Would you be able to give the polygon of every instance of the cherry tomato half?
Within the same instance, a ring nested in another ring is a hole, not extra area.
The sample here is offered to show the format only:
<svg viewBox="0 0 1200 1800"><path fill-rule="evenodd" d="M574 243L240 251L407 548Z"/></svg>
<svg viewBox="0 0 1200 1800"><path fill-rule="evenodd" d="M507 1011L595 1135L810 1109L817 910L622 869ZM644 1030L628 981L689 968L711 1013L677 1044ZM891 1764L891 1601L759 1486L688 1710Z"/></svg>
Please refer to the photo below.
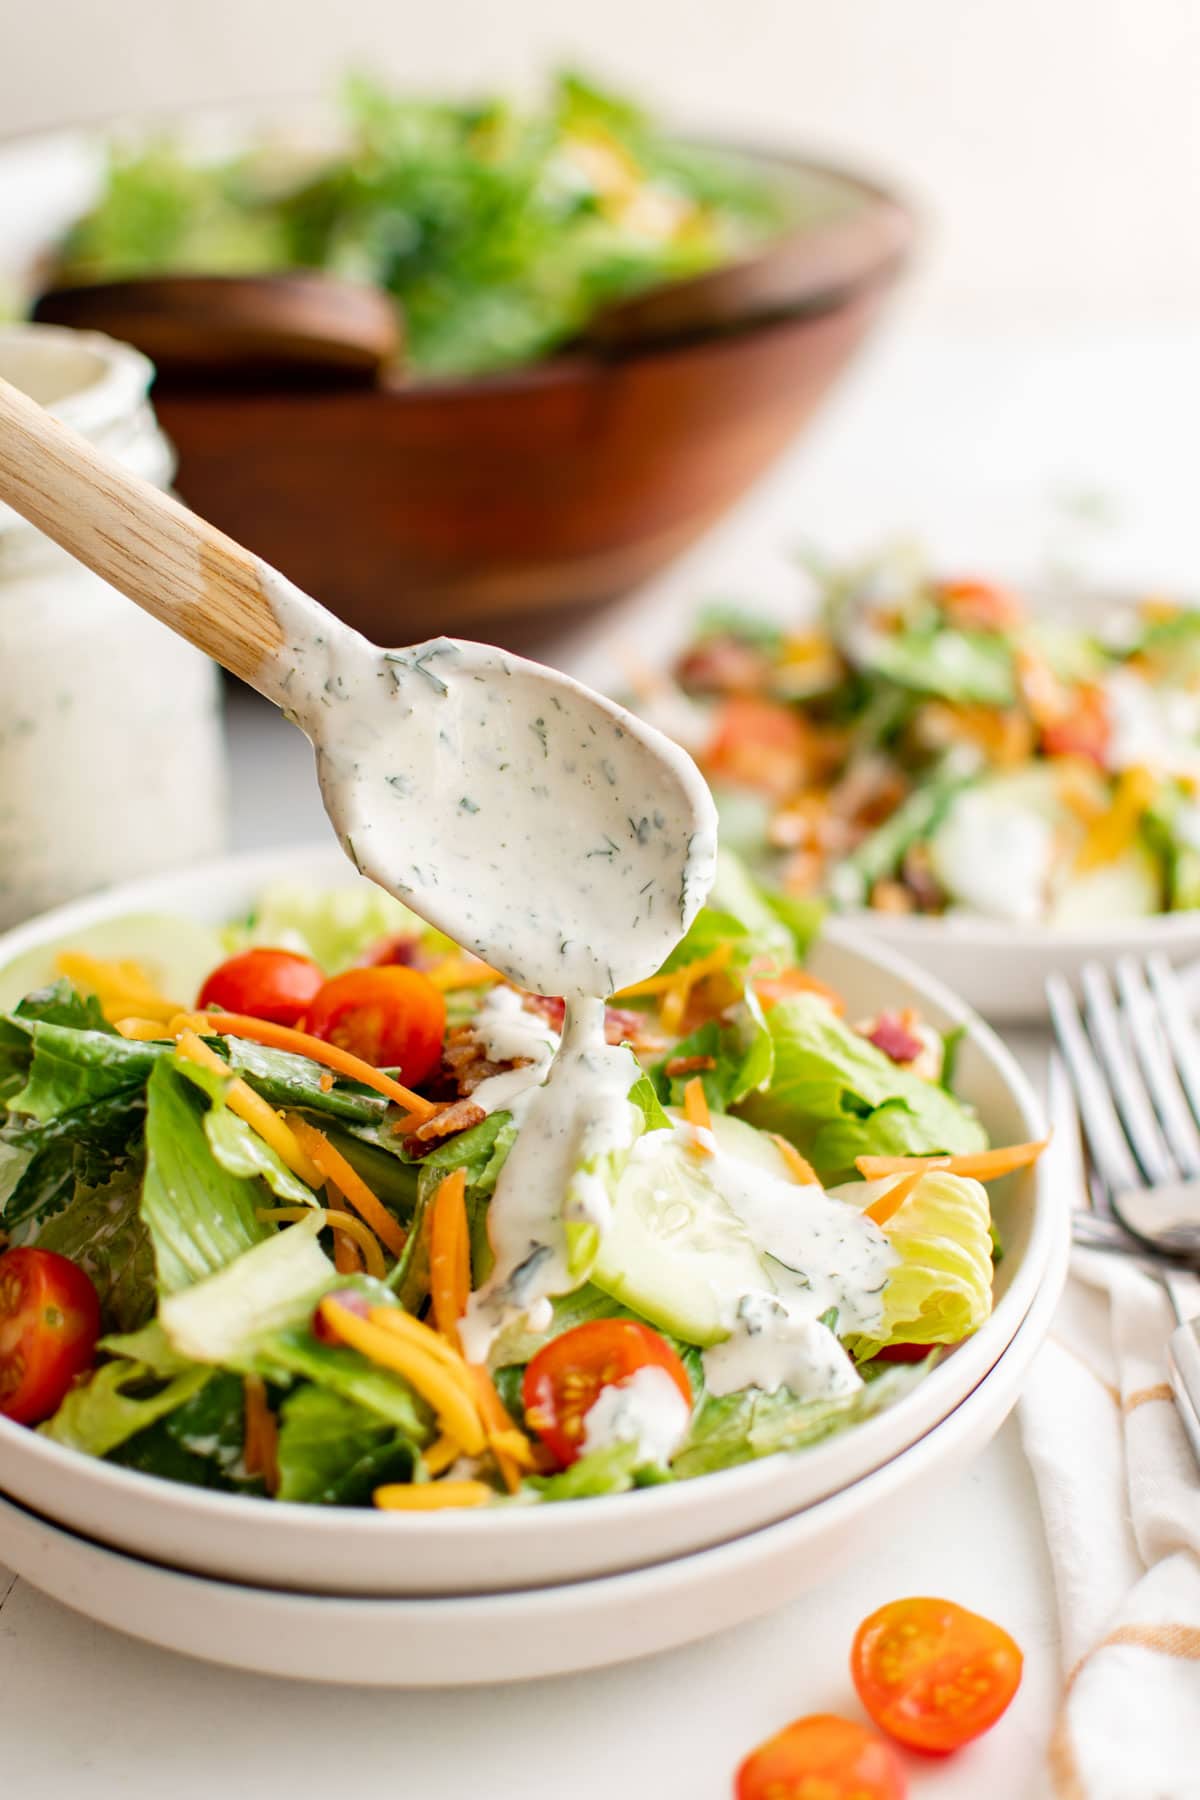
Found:
<svg viewBox="0 0 1200 1800"><path fill-rule="evenodd" d="M210 973L199 992L197 1004L200 1009L214 1008L245 1014L291 1028L298 1024L324 982L324 974L312 959L280 948L252 948L232 956Z"/></svg>
<svg viewBox="0 0 1200 1800"><path fill-rule="evenodd" d="M810 735L804 721L788 706L768 699L738 696L726 700L717 714L713 735L701 759L706 771L716 778L770 794L784 796L800 785L807 768Z"/></svg>
<svg viewBox="0 0 1200 1800"><path fill-rule="evenodd" d="M442 993L423 973L401 964L350 969L324 983L310 1005L305 1026L311 1034L346 1050L377 1067L397 1068L400 1080L413 1087L433 1072L440 1060L445 1029L445 1003Z"/></svg>
<svg viewBox="0 0 1200 1800"><path fill-rule="evenodd" d="M587 1414L603 1387L623 1384L644 1367L660 1368L671 1378L690 1409L692 1398L689 1376L678 1355L656 1331L636 1320L601 1319L578 1325L542 1347L527 1365L523 1382L523 1399L526 1421L564 1468L575 1462L581 1453Z"/></svg>
<svg viewBox="0 0 1200 1800"><path fill-rule="evenodd" d="M905 1777L892 1749L862 1725L829 1713L799 1718L753 1751L741 1764L735 1782L736 1800L905 1800Z"/></svg>
<svg viewBox="0 0 1200 1800"><path fill-rule="evenodd" d="M1010 1703L1020 1683L1023 1658L1019 1648L1004 1629L950 1601L918 1596L893 1602L877 1610L860 1625L851 1650L851 1674L863 1705L875 1723L904 1744L926 1752L947 1753L974 1739L994 1724Z"/></svg>
<svg viewBox="0 0 1200 1800"><path fill-rule="evenodd" d="M100 1307L95 1288L86 1273L62 1255L35 1248L17 1248L0 1255L0 1415L30 1426L53 1416L76 1376L91 1367L100 1328Z"/></svg>

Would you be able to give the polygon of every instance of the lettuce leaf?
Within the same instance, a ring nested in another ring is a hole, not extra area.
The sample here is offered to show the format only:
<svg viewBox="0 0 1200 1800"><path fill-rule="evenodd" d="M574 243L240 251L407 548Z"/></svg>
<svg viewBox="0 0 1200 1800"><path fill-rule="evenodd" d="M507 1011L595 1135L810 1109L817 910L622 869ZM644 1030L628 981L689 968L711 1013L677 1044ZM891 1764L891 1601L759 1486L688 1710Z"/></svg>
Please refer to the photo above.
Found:
<svg viewBox="0 0 1200 1800"><path fill-rule="evenodd" d="M228 1109L226 1101L234 1073L222 1074L180 1057L174 1065L177 1072L207 1095L211 1102L202 1119L204 1133L215 1161L227 1173L249 1179L261 1177L275 1196L287 1203L316 1205L316 1194L287 1167L274 1149L240 1117Z"/></svg>
<svg viewBox="0 0 1200 1800"><path fill-rule="evenodd" d="M245 1390L240 1376L218 1372L180 1405L110 1453L109 1460L160 1478L227 1492L266 1494L261 1476L247 1474L244 1461L245 1423Z"/></svg>
<svg viewBox="0 0 1200 1800"><path fill-rule="evenodd" d="M337 1280L334 1268L317 1241L322 1215L317 1212L256 1242L212 1274L166 1293L159 1304L159 1318L169 1343L178 1353L195 1361L245 1369L252 1360L263 1337L309 1319L317 1300Z"/></svg>
<svg viewBox="0 0 1200 1800"><path fill-rule="evenodd" d="M213 1376L210 1369L194 1367L165 1380L146 1364L122 1359L101 1365L84 1385L71 1389L52 1418L38 1428L42 1434L63 1445L100 1458L194 1397Z"/></svg>
<svg viewBox="0 0 1200 1800"><path fill-rule="evenodd" d="M301 882L282 881L269 885L260 895L253 915L242 923L229 927L224 935L230 951L256 944L292 949L312 957L329 976L351 966L378 940L402 934L417 936L449 954L454 948L449 939L432 930L406 907L370 881L352 879L335 888L320 890Z"/></svg>
<svg viewBox="0 0 1200 1800"><path fill-rule="evenodd" d="M138 1162L98 1187L78 1186L68 1207L47 1220L36 1233L37 1247L66 1256L86 1272L98 1292L104 1329L129 1333L146 1322L154 1312L156 1293L154 1252L150 1236L140 1212L142 1169Z"/></svg>
<svg viewBox="0 0 1200 1800"><path fill-rule="evenodd" d="M524 1485L526 1489L536 1493L541 1501L554 1503L625 1492L634 1486L641 1452L637 1444L620 1442L605 1448L586 1453L567 1468L552 1476L529 1478Z"/></svg>
<svg viewBox="0 0 1200 1800"><path fill-rule="evenodd" d="M212 1276L270 1235L270 1228L256 1217L263 1193L257 1181L227 1172L213 1156L204 1127L205 1103L193 1082L166 1060L156 1063L147 1088L146 1165L140 1212L153 1242L159 1291L168 1296Z"/></svg>
<svg viewBox="0 0 1200 1800"><path fill-rule="evenodd" d="M353 1403L393 1426L415 1445L424 1446L435 1436L433 1412L402 1377L372 1363L347 1346L322 1344L304 1323L268 1333L257 1342L248 1367L276 1384L302 1379Z"/></svg>
<svg viewBox="0 0 1200 1800"><path fill-rule="evenodd" d="M274 1105L301 1108L353 1124L377 1122L384 1117L390 1104L385 1096L338 1076L327 1090L321 1085L326 1072L321 1066L302 1056L258 1044L250 1038L210 1039L213 1048L227 1056L232 1070L245 1078L255 1090Z"/></svg>
<svg viewBox="0 0 1200 1800"><path fill-rule="evenodd" d="M43 1122L12 1114L0 1128L0 1217L10 1232L22 1223L43 1221L70 1203L79 1184L100 1186L121 1171L133 1159L139 1157L144 1119L144 1097L141 1088L121 1090L91 1104L73 1108Z"/></svg>
<svg viewBox="0 0 1200 1800"><path fill-rule="evenodd" d="M966 1153L987 1148L986 1134L970 1109L944 1089L901 1068L842 1021L818 995L802 993L777 1004L767 1018L774 1049L774 1071L767 1090L747 1094L737 1113L761 1129L776 1131L793 1142L812 1163L826 1185L852 1176L856 1156L869 1153Z"/></svg>
<svg viewBox="0 0 1200 1800"><path fill-rule="evenodd" d="M672 1462L672 1474L684 1480L780 1452L794 1451L876 1415L912 1388L927 1372L925 1364L895 1367L853 1393L831 1399L799 1400L785 1387L769 1394L755 1387L722 1397L706 1395L696 1412L688 1438Z"/></svg>
<svg viewBox="0 0 1200 1800"><path fill-rule="evenodd" d="M418 1454L411 1440L374 1413L327 1388L305 1384L283 1402L278 1443L281 1500L315 1504L369 1506L374 1489L383 1482L412 1480Z"/></svg>
<svg viewBox="0 0 1200 1800"><path fill-rule="evenodd" d="M902 1260L891 1273L883 1295L885 1335L878 1339L857 1338L846 1341L856 1359L865 1360L884 1347L899 1343L954 1344L978 1328L991 1312L993 1259L989 1199L980 1182L940 1171L926 1175L886 1227L887 1238ZM866 1208L898 1178L869 1182L851 1182L833 1192L857 1206Z"/></svg>

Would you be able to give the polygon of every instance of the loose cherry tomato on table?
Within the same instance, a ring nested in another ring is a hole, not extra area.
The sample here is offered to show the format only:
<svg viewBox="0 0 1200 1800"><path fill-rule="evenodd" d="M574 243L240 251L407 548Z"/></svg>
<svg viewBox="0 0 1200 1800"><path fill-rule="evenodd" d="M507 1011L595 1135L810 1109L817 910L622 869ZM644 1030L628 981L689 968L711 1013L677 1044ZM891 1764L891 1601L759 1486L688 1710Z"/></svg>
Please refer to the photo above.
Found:
<svg viewBox="0 0 1200 1800"><path fill-rule="evenodd" d="M925 1752L948 1753L975 1738L995 1723L1010 1703L1020 1683L1023 1658L1019 1647L1004 1629L950 1601L918 1596L885 1605L860 1624L851 1652L850 1671L861 1701L874 1722L904 1744Z"/></svg>
<svg viewBox="0 0 1200 1800"><path fill-rule="evenodd" d="M891 1748L860 1724L833 1714L801 1717L755 1749L741 1764L735 1782L736 1800L904 1800L906 1789L904 1774Z"/></svg>
<svg viewBox="0 0 1200 1800"><path fill-rule="evenodd" d="M33 1425L53 1416L76 1376L91 1367L100 1330L100 1307L95 1288L85 1272L60 1254L31 1247L9 1250L0 1256L0 1414L22 1424Z"/></svg>
<svg viewBox="0 0 1200 1800"><path fill-rule="evenodd" d="M446 1019L444 995L427 976L408 966L396 964L378 967L349 969L325 982L312 1001L307 1014L306 1028L311 1034L348 1051L375 1066L398 1069L401 1082L413 1087L430 1075L440 1062Z"/></svg>
<svg viewBox="0 0 1200 1800"><path fill-rule="evenodd" d="M689 1376L679 1356L656 1331L636 1320L600 1319L574 1327L541 1348L529 1362L523 1379L523 1403L527 1422L564 1469L577 1460L582 1450L586 1416L604 1387L622 1385L644 1368L658 1368L670 1377L690 1410L692 1398Z"/></svg>
<svg viewBox="0 0 1200 1800"><path fill-rule="evenodd" d="M212 1008L248 1015L288 1027L297 1026L324 982L324 973L311 958L282 949L255 947L233 955L209 974L201 989L196 1003L201 1010Z"/></svg>

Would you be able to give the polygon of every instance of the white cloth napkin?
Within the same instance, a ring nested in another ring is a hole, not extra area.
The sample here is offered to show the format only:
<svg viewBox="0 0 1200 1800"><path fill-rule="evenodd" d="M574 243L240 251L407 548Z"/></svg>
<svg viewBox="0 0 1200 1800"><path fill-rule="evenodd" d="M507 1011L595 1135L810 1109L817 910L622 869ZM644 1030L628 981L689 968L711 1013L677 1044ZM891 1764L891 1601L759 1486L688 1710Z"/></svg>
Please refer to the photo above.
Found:
<svg viewBox="0 0 1200 1800"><path fill-rule="evenodd" d="M1038 1488L1055 1578L1063 1641L1064 1691L1049 1748L1045 1792L1056 1800L1200 1800L1200 1473L1174 1407L1165 1367L1165 1342L1177 1322L1165 1293L1154 1280L1118 1256L1077 1250L1055 1328L1033 1367L1020 1406L1023 1440Z"/></svg>

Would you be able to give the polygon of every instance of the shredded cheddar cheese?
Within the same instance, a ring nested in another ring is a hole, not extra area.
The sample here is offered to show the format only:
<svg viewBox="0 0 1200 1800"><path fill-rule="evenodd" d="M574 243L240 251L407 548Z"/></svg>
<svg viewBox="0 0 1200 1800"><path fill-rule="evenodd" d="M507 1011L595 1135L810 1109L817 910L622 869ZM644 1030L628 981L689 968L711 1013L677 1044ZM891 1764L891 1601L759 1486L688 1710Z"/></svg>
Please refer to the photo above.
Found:
<svg viewBox="0 0 1200 1800"><path fill-rule="evenodd" d="M55 968L81 991L97 996L106 1019L111 1022L129 1016L166 1022L178 1012L178 1006L160 994L141 965L131 961L105 961L82 951L59 952L55 959Z"/></svg>
<svg viewBox="0 0 1200 1800"><path fill-rule="evenodd" d="M454 1373L425 1350L403 1340L377 1323L374 1316L363 1319L328 1297L321 1302L321 1314L337 1336L372 1361L401 1375L433 1408L443 1433L456 1439L466 1455L479 1455L487 1442L473 1395ZM387 1309L371 1308L372 1315Z"/></svg>
<svg viewBox="0 0 1200 1800"><path fill-rule="evenodd" d="M1113 862L1126 851L1136 836L1142 816L1153 799L1156 787L1154 774L1141 766L1125 770L1119 780L1111 805L1093 820L1075 859L1076 871L1083 873Z"/></svg>
<svg viewBox="0 0 1200 1800"><path fill-rule="evenodd" d="M232 1073L227 1063L191 1029L183 1029L178 1037L177 1054L228 1079L225 1102L229 1109L251 1126L276 1153L288 1168L310 1187L319 1188L322 1182L321 1172L305 1153L294 1134L275 1110L243 1080Z"/></svg>
<svg viewBox="0 0 1200 1800"><path fill-rule="evenodd" d="M427 1511L480 1507L494 1498L493 1490L483 1482L473 1480L443 1481L406 1484L389 1484L376 1489L373 1496L374 1504L382 1510Z"/></svg>

